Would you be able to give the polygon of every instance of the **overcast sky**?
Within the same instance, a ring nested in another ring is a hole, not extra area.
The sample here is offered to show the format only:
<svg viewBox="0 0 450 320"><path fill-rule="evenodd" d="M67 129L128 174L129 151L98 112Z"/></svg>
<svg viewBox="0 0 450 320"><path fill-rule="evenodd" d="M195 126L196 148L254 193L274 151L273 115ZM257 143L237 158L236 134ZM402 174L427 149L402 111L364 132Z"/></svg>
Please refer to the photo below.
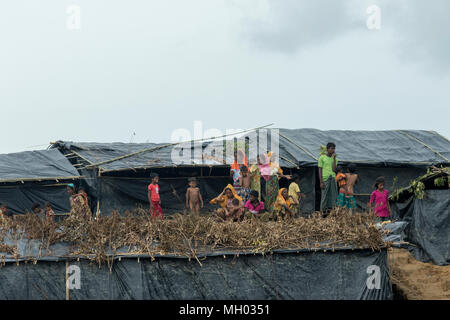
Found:
<svg viewBox="0 0 450 320"><path fill-rule="evenodd" d="M177 0L4 0L0 6L0 88L1 128L0 153L13 152L45 148L50 141L63 140L90 142L167 142L175 129L184 128L192 131L194 120L202 120L204 129L250 128L271 123L286 128L351 129L357 130L416 129L434 130L449 138L450 134L450 0L423 1L351 0ZM374 3L381 9L381 30L368 30L366 23L369 16L365 10ZM81 10L81 28L72 30L67 27L68 5L78 5Z"/></svg>

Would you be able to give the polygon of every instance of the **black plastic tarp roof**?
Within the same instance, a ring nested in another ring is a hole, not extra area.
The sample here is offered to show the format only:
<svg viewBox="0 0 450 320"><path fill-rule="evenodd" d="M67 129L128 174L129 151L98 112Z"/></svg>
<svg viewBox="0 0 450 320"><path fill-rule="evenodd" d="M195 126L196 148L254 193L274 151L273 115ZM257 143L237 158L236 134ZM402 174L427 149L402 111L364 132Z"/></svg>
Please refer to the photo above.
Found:
<svg viewBox="0 0 450 320"><path fill-rule="evenodd" d="M331 130L326 131L314 129L278 129L280 137L279 144L280 166L291 168L298 166L316 166L319 155L321 145L325 145L329 142L334 142L337 146L336 151L341 162L353 162L358 164L381 165L427 165L445 163L450 163L450 141L437 133L432 131L409 130L371 131ZM74 151L91 164L97 164L103 171L111 171L135 168L144 168L175 166L171 158L173 146L163 147L169 144L133 143L90 143L60 141L51 146L65 152ZM224 165L212 158L197 159L193 157L190 163L183 165ZM111 162L103 163L141 150L155 148L157 149ZM212 144L221 146L223 142L203 142L203 148Z"/></svg>
<svg viewBox="0 0 450 320"><path fill-rule="evenodd" d="M36 180L57 179L72 178L79 177L79 173L72 165L67 158L62 155L57 149L48 150L28 151L16 153L4 154L0 154L0 182L11 182L25 180Z"/></svg>
<svg viewBox="0 0 450 320"><path fill-rule="evenodd" d="M179 164L173 162L172 157L173 146L168 143L155 144L151 143L95 143L77 142L59 141L52 146L62 151L60 152L67 153L74 152L86 161L88 165L93 164L99 164L98 167L104 171L112 171L128 169L169 167L180 166ZM223 161L219 161L213 157L204 157L196 155L193 146L191 149L192 156L189 162L181 164L184 166L219 166L224 165ZM280 152L281 156L280 163L281 166L291 168L296 167L296 160L282 151L280 146ZM223 142L212 141L214 142L205 142L197 144L202 146L202 150L213 145L219 150L223 150ZM140 153L139 154L110 162L109 161L137 152L152 149L151 151ZM232 163L233 159L227 159L225 163Z"/></svg>
<svg viewBox="0 0 450 320"><path fill-rule="evenodd" d="M333 141L336 145L336 152L340 161L368 164L422 164L426 165L438 163L450 163L450 141L437 133L431 131L409 130L371 131L332 130L326 131L314 129L280 129L281 140L279 145L284 148L302 165L316 165L320 146Z"/></svg>

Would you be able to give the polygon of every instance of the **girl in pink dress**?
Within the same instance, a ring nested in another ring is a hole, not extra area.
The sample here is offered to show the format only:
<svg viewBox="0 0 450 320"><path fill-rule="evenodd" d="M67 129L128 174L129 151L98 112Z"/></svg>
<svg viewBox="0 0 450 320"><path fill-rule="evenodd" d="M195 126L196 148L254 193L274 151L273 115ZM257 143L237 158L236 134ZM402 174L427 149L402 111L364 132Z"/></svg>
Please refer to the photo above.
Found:
<svg viewBox="0 0 450 320"><path fill-rule="evenodd" d="M369 212L372 212L372 205L374 205L374 213L377 217L381 218L382 221L386 221L390 217L391 211L388 198L390 193L384 188L385 184L385 180L384 177L378 177L375 182L375 189L372 193L370 199L369 208Z"/></svg>

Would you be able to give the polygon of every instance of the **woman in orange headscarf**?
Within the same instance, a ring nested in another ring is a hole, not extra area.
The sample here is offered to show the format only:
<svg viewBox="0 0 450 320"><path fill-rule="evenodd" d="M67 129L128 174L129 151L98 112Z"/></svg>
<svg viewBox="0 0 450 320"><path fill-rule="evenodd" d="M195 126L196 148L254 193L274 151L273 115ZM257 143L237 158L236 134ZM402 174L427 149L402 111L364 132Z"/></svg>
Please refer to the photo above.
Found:
<svg viewBox="0 0 450 320"><path fill-rule="evenodd" d="M286 216L290 218L294 217L294 213L291 209L291 207L294 203L293 199L289 196L287 188L281 188L278 193L276 200L273 207L273 213L275 217L280 217L284 219Z"/></svg>
<svg viewBox="0 0 450 320"><path fill-rule="evenodd" d="M221 207L216 210L217 216L223 220L227 220L231 219L236 220L242 220L244 212L243 202L241 197L237 195L237 194L234 188L230 183L224 189L221 194L220 194L215 198L210 201L211 204L217 204Z"/></svg>
<svg viewBox="0 0 450 320"><path fill-rule="evenodd" d="M275 162L275 155L272 151L267 154L267 158L269 162L269 174L266 178L263 174L263 176L266 182L266 195L265 200L266 208L270 211L268 212L273 212L273 207L275 202L276 202L279 191L279 179L284 178L291 179L291 175L284 175L282 170L277 162Z"/></svg>

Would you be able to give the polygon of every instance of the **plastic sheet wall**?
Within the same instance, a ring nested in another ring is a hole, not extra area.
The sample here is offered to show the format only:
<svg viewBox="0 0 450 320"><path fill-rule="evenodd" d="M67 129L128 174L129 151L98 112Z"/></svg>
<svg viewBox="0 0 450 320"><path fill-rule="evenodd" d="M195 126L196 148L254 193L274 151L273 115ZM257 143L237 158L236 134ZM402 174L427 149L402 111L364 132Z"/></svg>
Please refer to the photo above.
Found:
<svg viewBox="0 0 450 320"><path fill-rule="evenodd" d="M416 199L411 196L408 200L403 203L394 203L392 207L396 218L409 222L405 230L406 236L406 240L414 245L411 250L416 259L426 262L430 261L438 265L450 265L450 189L445 190L426 190L426 198L422 200Z"/></svg>
<svg viewBox="0 0 450 320"><path fill-rule="evenodd" d="M70 208L69 195L67 194L66 185L43 185L36 183L30 183L26 185L7 185L0 186L0 203L4 203L8 205L12 213L17 214L25 213L27 211L31 212L31 208L34 203L39 203L43 209L46 202L49 201L52 205L53 210L57 213L66 213L70 212Z"/></svg>
<svg viewBox="0 0 450 320"><path fill-rule="evenodd" d="M393 295L389 277L386 249L376 253L369 250L343 250L334 252L300 253L277 253L267 256L255 255L225 256L207 257L201 267L195 260L189 261L184 258L158 258L154 261L147 259L123 258L114 262L111 270L106 266L99 268L97 264L83 260L66 262L62 260L56 261L21 264L9 263L0 268L0 299L69 299L73 300L92 299L225 299L263 299L360 299L369 300L392 299ZM72 289L66 292L66 268L73 265L79 268L80 289ZM376 284L378 281L372 281L374 268L379 281L379 286L368 287L367 283Z"/></svg>

